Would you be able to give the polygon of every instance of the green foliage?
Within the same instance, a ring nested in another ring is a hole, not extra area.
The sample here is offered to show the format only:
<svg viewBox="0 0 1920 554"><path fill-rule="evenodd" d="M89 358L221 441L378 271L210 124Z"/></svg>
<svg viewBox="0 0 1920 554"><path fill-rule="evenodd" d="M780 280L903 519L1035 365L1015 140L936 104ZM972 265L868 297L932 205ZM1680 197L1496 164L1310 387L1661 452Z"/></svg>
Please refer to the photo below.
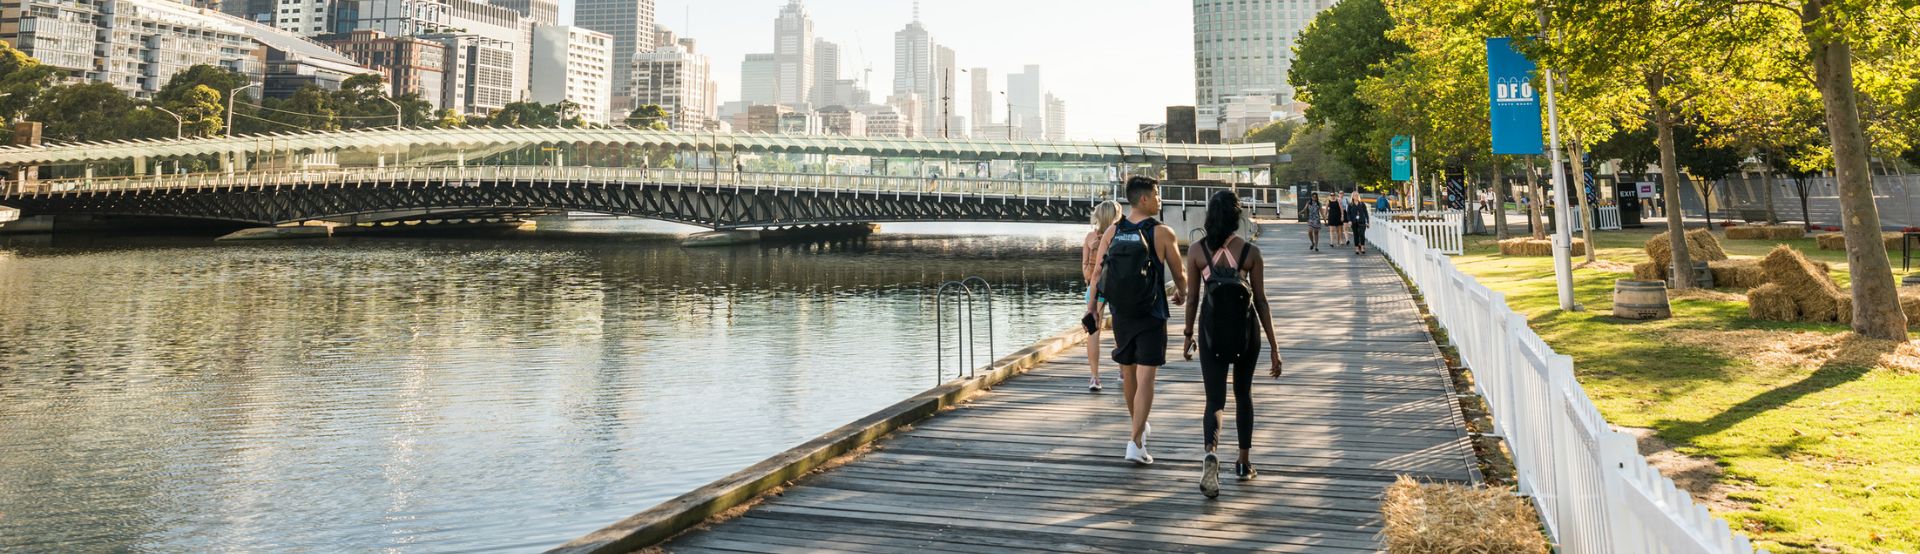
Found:
<svg viewBox="0 0 1920 554"><path fill-rule="evenodd" d="M1284 185L1305 181L1317 182L1339 186L1351 186L1354 182L1352 170L1327 149L1332 134L1325 126L1307 126L1291 134L1289 141L1281 148L1281 152L1291 156L1291 162L1275 167L1275 182Z"/></svg>
<svg viewBox="0 0 1920 554"><path fill-rule="evenodd" d="M1607 160L1620 160L1621 171L1636 174L1643 172L1659 161L1658 145L1656 143L1656 132L1653 128L1644 126L1627 132L1617 133L1605 140L1591 145L1591 151L1596 159Z"/></svg>
<svg viewBox="0 0 1920 554"><path fill-rule="evenodd" d="M1304 127L1302 123L1292 120L1281 120L1272 122L1262 126L1248 130L1243 137L1242 143L1270 143L1275 144L1277 149L1285 147L1296 133Z"/></svg>
<svg viewBox="0 0 1920 554"><path fill-rule="evenodd" d="M224 68L202 64L193 66L172 76L154 96L154 102L171 107L185 98L197 87L203 86L217 92L219 102L224 102L227 94L234 89L247 85L249 81L245 76ZM252 91L244 90L239 93L238 102L251 102Z"/></svg>
<svg viewBox="0 0 1920 554"><path fill-rule="evenodd" d="M136 107L132 100L109 83L90 83L56 86L43 91L27 114L27 119L44 123L43 138L48 141L94 141L132 138L131 130L126 124L128 115Z"/></svg>
<svg viewBox="0 0 1920 554"><path fill-rule="evenodd" d="M45 65L0 40L0 94L5 94L0 100L0 117L10 122L19 114L27 110L41 93L48 88L59 73L57 69Z"/></svg>
<svg viewBox="0 0 1920 554"><path fill-rule="evenodd" d="M1306 113L1309 123L1330 128L1329 147L1336 157L1348 166L1359 180L1369 182L1386 181L1389 169L1384 143L1376 141L1380 124L1376 109L1357 93L1361 80L1384 75L1384 63L1409 50L1407 46L1386 36L1394 24L1381 0L1344 0L1319 14L1301 34L1294 50L1294 63L1289 73L1289 82L1296 90L1300 100L1310 105Z"/></svg>
<svg viewBox="0 0 1920 554"><path fill-rule="evenodd" d="M637 107L629 113L625 121L627 126L631 127L658 130L667 130L670 114L663 107L656 104L646 104Z"/></svg>
<svg viewBox="0 0 1920 554"><path fill-rule="evenodd" d="M436 122L436 126L442 128L455 128L464 127L468 124L465 116L457 111L452 109L444 109L439 114Z"/></svg>
<svg viewBox="0 0 1920 554"><path fill-rule="evenodd" d="M1745 155L1740 149L1722 144L1723 141L1717 141L1708 133L1695 126L1683 126L1675 129L1676 161L1697 179L1712 182L1738 172Z"/></svg>
<svg viewBox="0 0 1920 554"><path fill-rule="evenodd" d="M168 108L179 115L183 121L186 136L197 137L213 136L219 134L223 127L224 106L219 102L223 93L205 85L197 85L184 93Z"/></svg>

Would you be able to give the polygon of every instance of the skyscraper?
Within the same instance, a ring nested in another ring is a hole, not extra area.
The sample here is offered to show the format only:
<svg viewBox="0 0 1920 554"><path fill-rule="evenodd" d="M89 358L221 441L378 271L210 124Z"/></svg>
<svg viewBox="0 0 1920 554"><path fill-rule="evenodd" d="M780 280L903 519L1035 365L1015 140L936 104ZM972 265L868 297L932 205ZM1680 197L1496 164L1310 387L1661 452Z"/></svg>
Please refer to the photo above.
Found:
<svg viewBox="0 0 1920 554"><path fill-rule="evenodd" d="M744 59L741 66L741 101L751 105L769 105L778 103L779 84L779 66L776 54L748 54Z"/></svg>
<svg viewBox="0 0 1920 554"><path fill-rule="evenodd" d="M895 62L893 91L895 96L911 94L919 99L920 109L910 113L903 111L902 116L912 122L911 129L922 136L938 132L941 90L939 62L941 58L940 48L921 21L916 3L912 22L895 34ZM946 53L951 67L951 49Z"/></svg>
<svg viewBox="0 0 1920 554"><path fill-rule="evenodd" d="M1023 72L1008 75L1008 97L1010 113L1008 123L1019 128L1021 137L1035 140L1043 138L1046 134L1044 110L1044 89L1041 82L1040 67L1036 65L1026 65Z"/></svg>
<svg viewBox="0 0 1920 554"><path fill-rule="evenodd" d="M776 101L785 105L796 106L809 102L811 98L814 69L814 46L813 25L801 0L791 0L782 9L775 22L775 59L777 66L777 85Z"/></svg>
<svg viewBox="0 0 1920 554"><path fill-rule="evenodd" d="M557 0L487 0L492 4L517 11L537 25L559 25L559 8Z"/></svg>
<svg viewBox="0 0 1920 554"><path fill-rule="evenodd" d="M655 0L577 0L575 5L574 25L611 35L614 40L612 80L613 80L613 97L610 112L621 118L634 107L632 90L634 58L637 54L652 50L655 46L652 42L655 25Z"/></svg>
<svg viewBox="0 0 1920 554"><path fill-rule="evenodd" d="M585 121L606 125L613 116L607 108L611 93L610 75L612 38L605 34L573 26L551 25L536 25L534 34L531 69L531 96L534 101L550 104L568 100L579 106L579 114Z"/></svg>
<svg viewBox="0 0 1920 554"><path fill-rule="evenodd" d="M1290 110L1294 101L1294 92L1287 79L1292 60L1292 47L1297 36L1319 12L1332 6L1336 0L1193 0L1196 95L1196 123L1203 128L1217 128L1225 106L1234 97L1250 95L1271 95L1282 110Z"/></svg>
<svg viewBox="0 0 1920 554"><path fill-rule="evenodd" d="M662 106L669 114L668 124L671 129L685 131L705 131L712 125L717 125L709 58L696 51L695 42L692 38L679 38L663 28L656 36L657 46L651 51L640 55L635 68L635 88L636 102L641 105L652 104Z"/></svg>
<svg viewBox="0 0 1920 554"><path fill-rule="evenodd" d="M839 46L821 39L815 39L813 53L813 68L811 102L818 108L849 103L848 99L840 98L836 93L835 83L840 79L841 69L841 54Z"/></svg>
<svg viewBox="0 0 1920 554"><path fill-rule="evenodd" d="M972 81L970 97L971 103L971 121L975 130L973 134L978 137L982 134L979 130L993 122L993 107L996 97L990 86L990 73L988 69L983 67L976 67L969 70Z"/></svg>
<svg viewBox="0 0 1920 554"><path fill-rule="evenodd" d="M1049 92L1046 96L1047 108L1045 138L1051 141L1061 141L1066 140L1066 102Z"/></svg>

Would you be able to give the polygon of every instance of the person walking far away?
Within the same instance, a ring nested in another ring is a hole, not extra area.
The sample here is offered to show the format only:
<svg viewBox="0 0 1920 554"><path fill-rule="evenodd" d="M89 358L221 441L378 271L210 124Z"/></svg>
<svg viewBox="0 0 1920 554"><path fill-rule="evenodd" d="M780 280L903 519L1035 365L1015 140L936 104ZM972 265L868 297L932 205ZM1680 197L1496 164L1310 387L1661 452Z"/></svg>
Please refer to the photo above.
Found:
<svg viewBox="0 0 1920 554"><path fill-rule="evenodd" d="M1315 192L1305 201L1306 217L1308 225L1307 231L1310 242L1310 251L1319 252L1318 243L1324 223L1322 216L1323 210L1321 206L1317 192Z"/></svg>
<svg viewBox="0 0 1920 554"><path fill-rule="evenodd" d="M1366 241L1365 234L1370 223L1370 216L1369 211L1359 197L1359 193L1355 192L1346 214L1353 235L1352 239L1355 247L1355 255L1362 255L1366 254Z"/></svg>
<svg viewBox="0 0 1920 554"><path fill-rule="evenodd" d="M1096 293L1098 276L1095 272L1098 260L1096 253L1106 232L1120 217L1119 207L1116 202L1109 200L1096 206L1091 216L1092 230L1083 238L1082 265L1083 278L1088 285L1087 298L1096 305L1094 316L1087 341L1087 355L1091 375L1088 389L1092 392L1099 392L1103 389L1100 377L1100 358L1099 354L1101 322L1099 316L1098 305L1106 302Z"/></svg>
<svg viewBox="0 0 1920 554"><path fill-rule="evenodd" d="M1326 219L1327 225L1330 229L1329 246L1337 246L1345 243L1344 238L1344 232L1346 221L1342 207L1342 194L1336 189L1326 207Z"/></svg>
<svg viewBox="0 0 1920 554"><path fill-rule="evenodd" d="M1231 368L1239 451L1233 470L1241 481L1253 479L1257 474L1250 460L1254 413L1251 392L1254 366L1260 349L1259 336L1264 332L1270 357L1269 376L1279 378L1283 366L1273 328L1271 310L1263 284L1263 259L1259 249L1236 235L1240 225L1241 209L1237 195L1231 191L1219 191L1209 198L1204 226L1206 237L1190 245L1186 257L1187 270L1201 277L1189 281L1188 295L1194 299L1186 305L1183 356L1190 361L1198 347L1205 394L1201 491L1211 499L1219 494L1219 459L1216 453L1221 411L1225 406L1228 372Z"/></svg>
<svg viewBox="0 0 1920 554"><path fill-rule="evenodd" d="M1156 370L1165 363L1169 309L1164 275L1170 275L1175 284L1170 302L1184 306L1187 283L1174 232L1155 219L1162 209L1157 179L1137 175L1128 179L1125 190L1129 205L1127 217L1108 229L1101 239L1095 275L1101 276L1095 298L1089 299L1083 324L1095 317L1096 300L1103 295L1112 315L1112 328L1115 345L1111 359L1119 366L1131 424L1125 459L1143 465L1154 462L1146 446Z"/></svg>

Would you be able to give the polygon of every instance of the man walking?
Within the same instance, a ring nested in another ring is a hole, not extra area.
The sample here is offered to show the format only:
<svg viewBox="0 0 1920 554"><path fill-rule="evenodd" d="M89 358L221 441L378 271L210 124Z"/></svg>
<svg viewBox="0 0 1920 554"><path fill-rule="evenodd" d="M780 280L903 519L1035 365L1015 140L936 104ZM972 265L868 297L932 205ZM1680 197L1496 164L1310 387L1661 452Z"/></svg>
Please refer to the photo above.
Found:
<svg viewBox="0 0 1920 554"><path fill-rule="evenodd" d="M1183 306L1187 281L1174 232L1155 219L1162 207L1156 180L1145 176L1132 176L1126 184L1129 214L1102 234L1095 259L1100 261L1093 274L1099 276L1098 291L1088 300L1087 313L1091 318L1099 298L1104 297L1111 313L1115 348L1111 354L1122 375L1123 392L1131 419L1130 436L1124 459L1143 465L1154 462L1146 446L1157 369L1165 363L1170 313L1164 276L1170 276L1175 284L1170 302Z"/></svg>

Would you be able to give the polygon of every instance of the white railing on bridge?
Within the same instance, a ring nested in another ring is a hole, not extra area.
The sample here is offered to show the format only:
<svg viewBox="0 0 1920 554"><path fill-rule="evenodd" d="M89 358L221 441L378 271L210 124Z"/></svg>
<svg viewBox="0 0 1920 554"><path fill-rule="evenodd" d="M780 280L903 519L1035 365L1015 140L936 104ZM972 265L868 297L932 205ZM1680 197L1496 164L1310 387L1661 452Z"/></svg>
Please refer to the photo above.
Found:
<svg viewBox="0 0 1920 554"><path fill-rule="evenodd" d="M1518 491L1532 500L1554 542L1568 553L1669 552L1748 554L1756 551L1745 536L1732 532L1726 522L1715 517L1646 462L1637 450L1634 436L1613 431L1575 378L1572 358L1554 352L1506 302L1503 294L1491 290L1456 268L1445 254L1431 247L1428 239L1400 225L1376 225L1369 230L1369 242L1398 264L1419 290L1474 376L1474 387L1490 407L1497 435L1504 438L1515 458Z"/></svg>
<svg viewBox="0 0 1920 554"><path fill-rule="evenodd" d="M1460 255L1464 253L1464 242L1463 215L1459 210L1441 212L1428 211L1417 214L1410 212L1385 212L1374 215L1375 226L1387 225L1400 227L1408 232L1425 238L1429 245L1449 255Z"/></svg>
<svg viewBox="0 0 1920 554"><path fill-rule="evenodd" d="M449 186L476 186L481 182L516 182L557 184L655 184L726 188L767 188L808 191L865 192L893 194L987 196L1062 199L1094 199L1115 198L1119 185L1108 183L1095 183L900 176L748 172L724 170L548 166L426 166L422 167L391 167L270 170L230 173L157 174L143 176L82 178L7 183L9 194L167 190L249 189L366 183L429 182Z"/></svg>
<svg viewBox="0 0 1920 554"><path fill-rule="evenodd" d="M1619 207L1615 206L1602 206L1596 208L1597 213L1596 222L1596 229L1601 230L1618 230L1622 229Z"/></svg>

